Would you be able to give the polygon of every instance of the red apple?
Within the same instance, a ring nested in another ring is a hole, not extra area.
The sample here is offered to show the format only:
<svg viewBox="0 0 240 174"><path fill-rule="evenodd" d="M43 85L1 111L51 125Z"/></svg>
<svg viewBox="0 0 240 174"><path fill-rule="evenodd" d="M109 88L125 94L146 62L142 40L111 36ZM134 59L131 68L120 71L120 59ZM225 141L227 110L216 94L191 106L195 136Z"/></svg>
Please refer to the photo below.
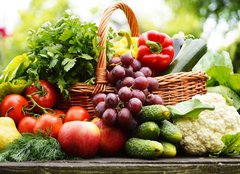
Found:
<svg viewBox="0 0 240 174"><path fill-rule="evenodd" d="M121 150L124 146L127 139L127 137L124 131L116 127L111 127L103 123L102 119L96 119L92 121L99 127L100 131L101 139L100 144L100 148L99 150L101 154L107 156L111 156L115 154Z"/></svg>
<svg viewBox="0 0 240 174"><path fill-rule="evenodd" d="M67 153L68 155L73 156L77 156L85 158L90 158L94 156L95 156L99 149L100 145L100 133L99 129L93 122L81 121L70 121L72 122L68 122L64 123L59 132L58 139L59 142L63 151Z"/></svg>

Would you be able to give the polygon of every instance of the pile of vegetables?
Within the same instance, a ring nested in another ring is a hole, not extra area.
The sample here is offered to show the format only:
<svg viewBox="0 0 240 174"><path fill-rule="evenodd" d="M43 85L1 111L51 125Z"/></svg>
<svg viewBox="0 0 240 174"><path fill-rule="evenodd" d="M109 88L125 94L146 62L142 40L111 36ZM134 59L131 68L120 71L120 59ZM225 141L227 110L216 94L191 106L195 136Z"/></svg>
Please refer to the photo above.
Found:
<svg viewBox="0 0 240 174"><path fill-rule="evenodd" d="M123 153L129 157L150 159L175 157L180 154L199 156L240 156L240 118L239 114L240 108L240 74L234 73L230 57L227 52L219 53L208 51L205 41L201 39L195 39L191 36L176 35L172 38L166 34L151 30L143 33L138 37L132 37L125 31L121 31L117 34L110 28L108 33L107 46L107 76L109 84L116 87L116 91L108 94L100 93L92 97L97 117L93 118L86 109L80 106L71 106L65 112L55 106L59 99L56 94L60 91L65 97L69 97L69 86L77 82L94 83L97 63L100 51L104 48L98 46L100 39L97 34L98 28L95 23L82 22L68 11L54 24L46 22L39 29L29 31L27 42L28 51L15 57L0 75L0 161L25 161L66 159L74 157L87 158L98 156L115 156ZM195 96L191 99L172 106L164 106L161 96L151 93L160 87L154 76L187 71L204 71L209 77L207 84L208 93Z"/></svg>

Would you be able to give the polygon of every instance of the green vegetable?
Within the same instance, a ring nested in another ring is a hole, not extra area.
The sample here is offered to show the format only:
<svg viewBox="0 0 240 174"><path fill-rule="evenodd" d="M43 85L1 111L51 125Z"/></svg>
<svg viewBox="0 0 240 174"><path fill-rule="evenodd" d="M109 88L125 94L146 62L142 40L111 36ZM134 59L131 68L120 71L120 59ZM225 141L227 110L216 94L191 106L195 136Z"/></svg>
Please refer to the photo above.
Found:
<svg viewBox="0 0 240 174"><path fill-rule="evenodd" d="M21 94L31 83L30 81L26 81L23 76L23 78L20 78L12 80L12 82L4 82L0 83L0 102L6 95L11 94Z"/></svg>
<svg viewBox="0 0 240 174"><path fill-rule="evenodd" d="M198 99L192 99L182 102L179 103L173 106L167 106L171 113L173 119L182 117L187 118L187 117L191 118L196 117L198 116L200 112L207 109L212 110L215 108L211 106L203 103Z"/></svg>
<svg viewBox="0 0 240 174"><path fill-rule="evenodd" d="M134 133L134 137L140 138L142 139L157 140L159 137L160 133L160 129L159 127L155 122L149 121L150 122L145 122L139 125L136 129Z"/></svg>
<svg viewBox="0 0 240 174"><path fill-rule="evenodd" d="M181 141L183 136L181 130L175 125L169 121L168 120L164 120L164 122L163 120L160 126L161 134L160 132L160 137L167 141L174 143L180 142Z"/></svg>
<svg viewBox="0 0 240 174"><path fill-rule="evenodd" d="M163 150L163 147L161 143L156 141L151 140L147 140L136 138L131 138L126 142L125 147L126 153L131 157L142 158L153 159L158 157L162 154Z"/></svg>
<svg viewBox="0 0 240 174"><path fill-rule="evenodd" d="M207 86L215 86L222 85L230 88L234 91L239 95L240 95L240 74L236 73L233 72L233 67L231 59L229 55L229 53L225 52L220 53L214 52L209 51L208 53L203 56L193 69L193 71L202 71L206 72L209 77L209 79L207 82Z"/></svg>
<svg viewBox="0 0 240 174"><path fill-rule="evenodd" d="M95 70L97 65L98 59L100 52L103 48L98 46L100 39L97 34L98 32L98 28L95 23L84 23L80 22L79 18L70 14L68 10L55 24L48 22L44 23L38 30L31 30L28 37L27 41L28 53L29 57L33 63L32 63L27 71L30 77L35 80L39 79L43 79L47 80L53 84L57 84L61 92L68 95L68 89L69 85L78 82L84 82L94 77L95 77ZM107 43L107 47L113 47L112 46L108 39ZM106 49L110 51L110 48Z"/></svg>
<svg viewBox="0 0 240 174"><path fill-rule="evenodd" d="M177 153L177 150L175 145L171 143L164 141L159 142L163 145L163 153L160 155L163 157L175 157Z"/></svg>
<svg viewBox="0 0 240 174"><path fill-rule="evenodd" d="M183 44L181 49L180 50L180 51L164 73L165 74L180 72L184 72L192 70L192 69L195 65L200 59L207 51L207 45L205 41L201 39L187 39Z"/></svg>
<svg viewBox="0 0 240 174"><path fill-rule="evenodd" d="M229 105L233 105L238 111L240 108L240 98L234 91L229 88L225 86L223 86L219 85L221 86L207 87L207 91L209 92L218 93L222 95L226 100Z"/></svg>
<svg viewBox="0 0 240 174"><path fill-rule="evenodd" d="M5 150L0 153L0 161L11 161L20 162L24 161L49 160L53 160L62 159L66 156L65 155L61 150L60 146L57 140L51 137L47 137L43 135L36 135L28 133L24 133L22 137L12 142Z"/></svg>
<svg viewBox="0 0 240 174"><path fill-rule="evenodd" d="M9 82L22 76L25 72L27 68L30 64L31 63L27 55L27 54L24 53L24 54L14 57L3 71L1 76L0 79L0 83L7 82Z"/></svg>
<svg viewBox="0 0 240 174"><path fill-rule="evenodd" d="M223 156L239 156L240 154L240 132L239 132L235 134L227 134L222 137L222 141L224 144L224 145L223 149L222 149L218 152L210 154L210 156L216 156L214 157Z"/></svg>
<svg viewBox="0 0 240 174"><path fill-rule="evenodd" d="M158 122L165 120L163 119L168 119L170 115L170 112L168 108L162 105L147 105L149 106L144 106L141 111L140 121L141 120L143 122L149 121Z"/></svg>

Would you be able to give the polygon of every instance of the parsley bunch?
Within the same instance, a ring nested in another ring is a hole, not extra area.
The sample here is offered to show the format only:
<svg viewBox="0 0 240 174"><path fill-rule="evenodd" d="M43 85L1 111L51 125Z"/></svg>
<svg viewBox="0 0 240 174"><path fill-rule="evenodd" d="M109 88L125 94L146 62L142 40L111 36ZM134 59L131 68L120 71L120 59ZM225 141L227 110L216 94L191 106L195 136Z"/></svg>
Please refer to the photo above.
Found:
<svg viewBox="0 0 240 174"><path fill-rule="evenodd" d="M68 94L68 89L69 85L78 82L93 81L88 79L95 78L95 71L99 55L102 48L98 46L100 39L97 35L98 29L95 23L84 23L80 22L79 18L73 15L68 11L66 11L63 16L54 24L47 22L42 25L38 30L30 30L27 40L28 53L29 59L33 62L28 69L27 72L30 78L34 80L43 79L47 80L53 84L57 84L58 88L59 88L61 93ZM108 40L107 47L112 47L112 45ZM112 48L108 48L109 51Z"/></svg>

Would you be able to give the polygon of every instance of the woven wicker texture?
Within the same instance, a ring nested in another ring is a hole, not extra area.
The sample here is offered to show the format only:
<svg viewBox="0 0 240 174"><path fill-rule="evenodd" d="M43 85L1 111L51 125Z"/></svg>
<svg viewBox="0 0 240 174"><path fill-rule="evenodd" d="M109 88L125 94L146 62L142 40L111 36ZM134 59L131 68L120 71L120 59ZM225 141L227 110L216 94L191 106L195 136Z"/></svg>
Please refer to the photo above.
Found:
<svg viewBox="0 0 240 174"><path fill-rule="evenodd" d="M206 93L206 83L207 77L205 73L201 72L182 72L178 73L170 74L167 75L156 77L159 83L159 89L153 93L159 94L163 99L165 105L172 105L189 99L193 96L197 94L201 94ZM69 107L78 105L86 108L91 115L94 116L94 107L92 102L92 98L94 94L102 92L106 93L115 92L115 88L108 85L106 77L106 51L105 49L101 51L96 71L96 85L88 85L84 83L76 83L70 87L70 93L71 99L68 101L66 101L61 98L58 100L59 102L56 107L66 111ZM109 21L112 14L115 10L120 9L124 12L128 21L130 28L132 36L139 36L139 31L137 21L135 16L133 12L129 6L122 2L115 2L106 9L100 22L99 27L98 34L101 38L100 46L106 47L106 43L108 26Z"/></svg>

